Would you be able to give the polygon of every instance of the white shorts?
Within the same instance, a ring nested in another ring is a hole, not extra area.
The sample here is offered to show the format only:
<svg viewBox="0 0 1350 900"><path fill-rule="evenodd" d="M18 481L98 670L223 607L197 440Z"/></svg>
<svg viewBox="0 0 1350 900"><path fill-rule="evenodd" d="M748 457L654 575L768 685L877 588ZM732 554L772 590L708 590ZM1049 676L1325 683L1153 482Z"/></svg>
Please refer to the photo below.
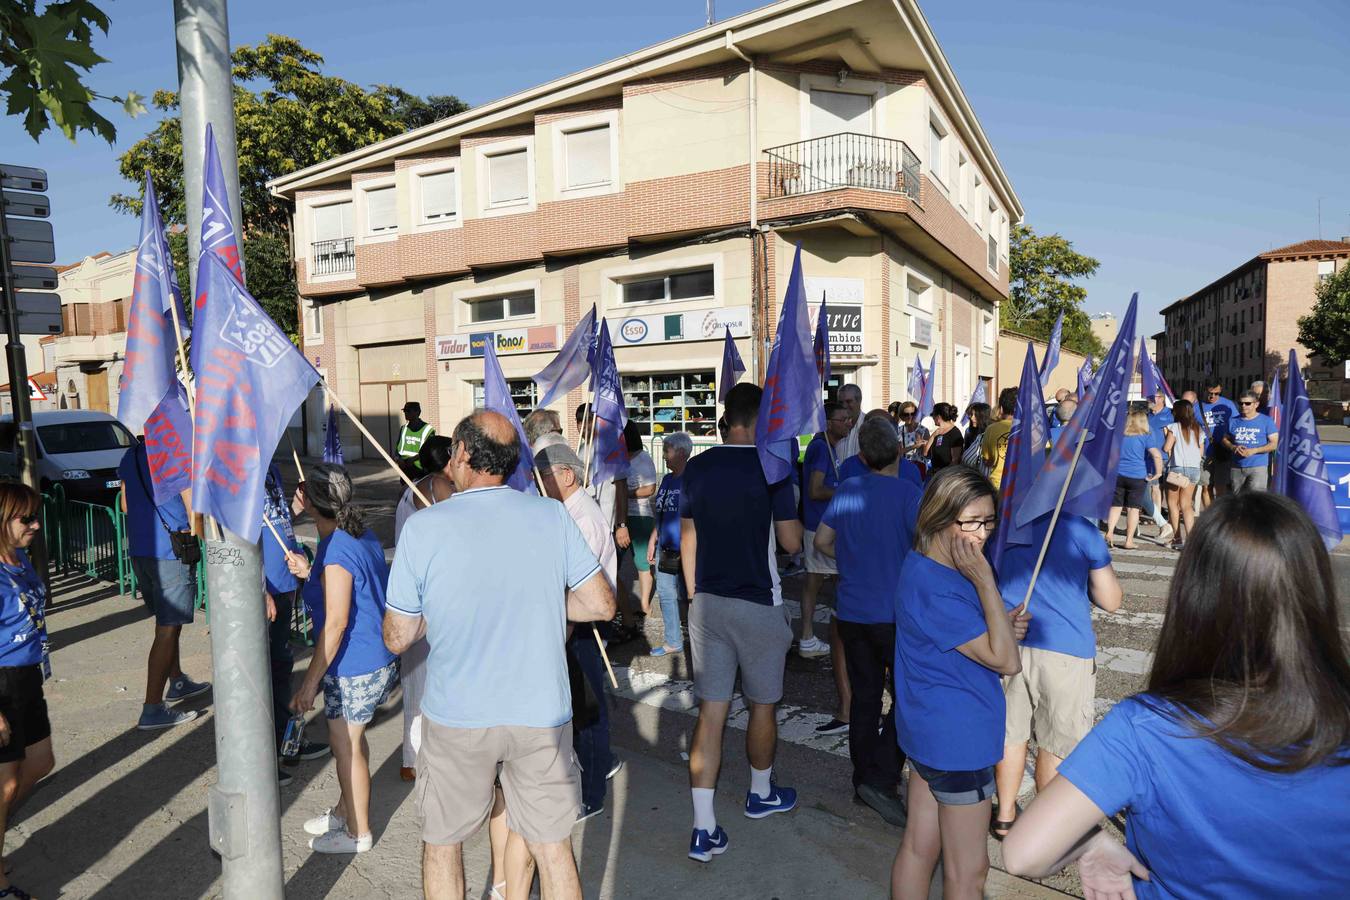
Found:
<svg viewBox="0 0 1350 900"><path fill-rule="evenodd" d="M803 561L807 572L812 574L831 575L837 575L838 571L835 559L819 552L814 547L814 541L815 531L804 531L804 546Z"/></svg>

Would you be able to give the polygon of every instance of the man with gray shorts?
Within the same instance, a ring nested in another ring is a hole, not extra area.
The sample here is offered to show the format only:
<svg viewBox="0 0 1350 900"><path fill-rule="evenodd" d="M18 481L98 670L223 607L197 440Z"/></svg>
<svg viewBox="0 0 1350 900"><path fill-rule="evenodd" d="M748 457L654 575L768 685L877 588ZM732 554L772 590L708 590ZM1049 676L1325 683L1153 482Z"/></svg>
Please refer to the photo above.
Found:
<svg viewBox="0 0 1350 900"><path fill-rule="evenodd" d="M521 447L514 426L498 413L479 411L461 421L455 430L448 472L458 490L452 500L420 510L405 521L388 585L384 638L389 650L400 653L425 634L428 643L427 684L422 702L423 734L416 765L416 796L423 837L423 887L426 898L465 897L462 843L480 829L492 810L498 767L509 829L522 836L537 864L544 897L581 899L581 888L569 837L581 803L577 763L572 744L572 706L564 643L568 622L606 621L615 613L614 595L598 561L562 503L512 490L504 481L516 468ZM521 535L530 536L530 553L519 553Z"/></svg>
<svg viewBox="0 0 1350 900"><path fill-rule="evenodd" d="M753 441L762 389L751 383L735 385L726 398L727 441L691 459L686 468L680 505L682 572L690 600L689 625L695 692L701 703L688 755L694 818L689 857L705 863L728 848L728 835L717 823L713 802L721 761L722 739L738 668L749 716L746 741L751 770L744 815L757 819L796 808L796 791L773 783L772 772L777 736L775 708L782 695L785 659L793 638L775 563L775 541L789 554L802 550L802 525L798 519L790 480L768 485Z"/></svg>

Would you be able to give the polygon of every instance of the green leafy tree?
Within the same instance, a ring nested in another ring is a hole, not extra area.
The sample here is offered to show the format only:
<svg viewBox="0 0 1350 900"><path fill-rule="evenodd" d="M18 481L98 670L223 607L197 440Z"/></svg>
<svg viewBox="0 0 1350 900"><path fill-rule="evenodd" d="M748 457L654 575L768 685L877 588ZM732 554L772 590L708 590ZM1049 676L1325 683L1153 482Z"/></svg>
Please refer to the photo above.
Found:
<svg viewBox="0 0 1350 900"><path fill-rule="evenodd" d="M68 0L46 3L40 10L37 0L0 0L0 94L7 97L6 114L23 116L25 129L35 140L53 125L72 141L82 131L101 136L111 144L117 135L114 124L92 107L95 99L120 103L126 113L134 117L146 111L140 95L129 91L124 98L98 94L83 81L92 68L107 61L92 50L95 28L106 35L111 22L99 7L86 0Z"/></svg>
<svg viewBox="0 0 1350 900"><path fill-rule="evenodd" d="M1311 312L1298 320L1299 330L1298 339L1310 352L1319 356L1328 364L1337 365L1350 359L1350 264L1343 263L1339 271L1319 283L1316 289L1316 301Z"/></svg>
<svg viewBox="0 0 1350 900"><path fill-rule="evenodd" d="M294 339L297 334L297 304L299 299L289 246L284 235L266 231L256 231L249 234L243 241L243 254L248 286L268 314ZM188 244L186 230L176 227L168 235L169 248L178 273L188 273ZM186 292L188 288L188 279L180 278L181 287Z"/></svg>
<svg viewBox="0 0 1350 900"><path fill-rule="evenodd" d="M1095 274L1100 261L1075 251L1072 242L1057 234L1039 235L1028 225L1017 225L1012 231L1009 256L1010 264L1009 297L1001 306L1000 317L1002 326L1034 338L1048 339L1058 314L1063 313L1062 346L1069 350L1101 356L1105 350L1099 339L1092 333L1090 320L1082 307L1088 291L1074 281Z"/></svg>

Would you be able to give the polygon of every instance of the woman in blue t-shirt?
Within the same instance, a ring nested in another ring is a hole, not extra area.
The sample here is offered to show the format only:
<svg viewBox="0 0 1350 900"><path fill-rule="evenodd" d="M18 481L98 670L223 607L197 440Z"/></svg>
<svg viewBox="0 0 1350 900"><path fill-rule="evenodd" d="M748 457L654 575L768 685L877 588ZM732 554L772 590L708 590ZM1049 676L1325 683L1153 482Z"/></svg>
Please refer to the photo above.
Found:
<svg viewBox="0 0 1350 900"><path fill-rule="evenodd" d="M313 850L325 853L360 853L373 846L368 814L370 790L369 751L364 732L378 705L384 702L397 680L397 658L385 647L382 633L388 572L382 547L352 501L353 485L344 467L326 463L315 466L296 491L293 509L309 513L314 518L320 539L312 566L299 554L288 555L290 570L305 582L302 593L316 636L313 654L300 688L290 703L293 713L306 714L322 689L331 747L342 792L335 806L304 824Z"/></svg>
<svg viewBox="0 0 1350 900"><path fill-rule="evenodd" d="M1087 896L1152 898L1323 897L1346 896L1346 839L1350 827L1350 673L1329 557L1317 530L1299 505L1281 495L1258 492L1220 498L1207 510L1188 539L1173 578L1147 690L1117 704L1061 765L1058 776L1021 816L1003 846L1008 872L1035 877L1050 874L1077 856ZM1101 818L1128 809L1125 847L1097 828Z"/></svg>
<svg viewBox="0 0 1350 900"><path fill-rule="evenodd" d="M54 762L49 718L42 684L50 675L49 650L45 621L46 587L25 552L39 531L41 500L36 492L21 483L0 482L0 822L8 823L39 780L51 772ZM0 895L29 896L10 883L5 873L0 870ZM0 851L3 851L3 825L0 825Z"/></svg>
<svg viewBox="0 0 1350 900"><path fill-rule="evenodd" d="M1163 470L1161 452L1150 425L1147 414L1141 409L1130 409L1121 446L1115 492L1108 516L1107 543L1114 548L1115 527L1123 509L1127 510L1124 549L1135 549L1134 538L1138 527L1140 512L1148 504L1148 494L1152 484ZM1153 463L1151 475L1147 461L1151 456Z"/></svg>
<svg viewBox="0 0 1350 900"><path fill-rule="evenodd" d="M680 570L680 533L681 525L679 512L683 473L692 451L692 439L685 432L676 432L665 437L663 444L663 457L669 471L661 481L653 505L656 518L655 538L647 544L647 562L656 573L655 584L661 610L664 632L662 645L651 650L651 655L656 657L683 652L683 640L680 607L688 604L683 577Z"/></svg>
<svg viewBox="0 0 1350 900"><path fill-rule="evenodd" d="M905 558L895 599L896 639L894 701L898 742L909 758L912 770L908 793L908 824L892 868L892 896L901 900L927 898L938 857L942 855L945 898L980 898L988 868L986 837L995 789L994 766L1003 756L1005 701L998 677L1021 671L1017 643L1025 634L1029 616L1005 609L996 578L981 549L997 523L994 489L988 480L966 466L944 468L930 480L919 509L913 551Z"/></svg>

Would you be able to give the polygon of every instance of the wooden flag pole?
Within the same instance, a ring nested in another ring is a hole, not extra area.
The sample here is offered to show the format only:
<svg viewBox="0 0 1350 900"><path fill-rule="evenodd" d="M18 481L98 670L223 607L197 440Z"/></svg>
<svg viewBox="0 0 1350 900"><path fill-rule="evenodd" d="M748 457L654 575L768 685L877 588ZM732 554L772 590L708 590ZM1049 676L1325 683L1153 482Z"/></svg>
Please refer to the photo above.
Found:
<svg viewBox="0 0 1350 900"><path fill-rule="evenodd" d="M1081 432L1065 479L1051 517L1049 528L1042 544L1020 611L1024 614L1029 607L1030 600L1050 543L1075 470L1080 458L1083 447L1088 436L1088 431L1085 427Z"/></svg>
<svg viewBox="0 0 1350 900"><path fill-rule="evenodd" d="M351 412L332 388L324 380L320 379L321 384L331 400L349 419L358 430L375 448L401 479L424 504L429 507L432 503L416 484L391 457L383 447L369 432L356 416Z"/></svg>
<svg viewBox="0 0 1350 900"><path fill-rule="evenodd" d="M298 481L302 482L306 481L302 466L292 439L287 430L287 439L290 447L293 460L297 473Z"/></svg>
<svg viewBox="0 0 1350 900"><path fill-rule="evenodd" d="M614 671L607 653L605 645L598 631L598 626L592 621L593 633L601 655L606 667L613 689L617 690L618 686Z"/></svg>
<svg viewBox="0 0 1350 900"><path fill-rule="evenodd" d="M195 390L188 365L184 347L181 325L178 315L178 307L177 298L171 298L170 305L170 312L175 334L177 354L184 378L188 381L186 393L188 400L189 412L195 432ZM210 524L213 537L217 541L224 540L219 524L213 517L203 516Z"/></svg>
<svg viewBox="0 0 1350 900"><path fill-rule="evenodd" d="M271 521L264 515L263 521L285 553L289 555L290 553L294 552L292 548L287 545Z"/></svg>

